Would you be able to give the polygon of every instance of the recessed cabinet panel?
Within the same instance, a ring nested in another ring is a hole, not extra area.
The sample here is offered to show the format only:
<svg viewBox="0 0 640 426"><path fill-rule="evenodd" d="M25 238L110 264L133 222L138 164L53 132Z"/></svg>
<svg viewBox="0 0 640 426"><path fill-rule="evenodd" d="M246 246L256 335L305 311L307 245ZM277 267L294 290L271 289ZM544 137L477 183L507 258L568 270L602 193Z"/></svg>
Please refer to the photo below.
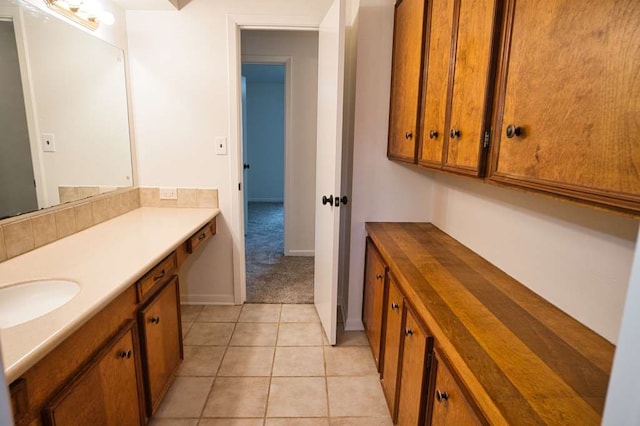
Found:
<svg viewBox="0 0 640 426"><path fill-rule="evenodd" d="M637 209L640 198L640 144L637 137L640 124L640 85L638 81L640 42L638 27L640 20L640 1L593 0L577 1L561 0L512 0L507 2L507 34L501 69L501 96L504 102L503 110L498 119L496 136L500 147L494 151L495 179L616 206Z"/></svg>
<svg viewBox="0 0 640 426"><path fill-rule="evenodd" d="M454 11L454 0L432 0L430 4L430 16L428 26L429 33L428 38L425 90L423 100L423 116L421 138L420 163L423 165L441 167L444 143L448 137L446 118L451 47Z"/></svg>
<svg viewBox="0 0 640 426"><path fill-rule="evenodd" d="M417 126L422 66L426 0L399 0L396 4L394 23L394 45L392 63L391 98L388 143L388 157L398 160L412 162L416 162L417 134Z"/></svg>
<svg viewBox="0 0 640 426"><path fill-rule="evenodd" d="M447 129L448 139L445 162L445 166L466 170L473 174L481 172L485 128L489 117L491 106L489 102L492 85L492 54L496 21L496 0L459 0L459 17L457 21L457 32L455 36L455 56L453 86L451 98L451 118Z"/></svg>
<svg viewBox="0 0 640 426"><path fill-rule="evenodd" d="M371 241L367 239L366 254L364 291L363 312L363 322L368 339L371 347L375 362L377 367L380 368L380 346L382 334L382 329L383 303L387 268L382 259L379 253Z"/></svg>
<svg viewBox="0 0 640 426"><path fill-rule="evenodd" d="M389 279L387 304L385 308L386 312L386 320L383 358L382 382L382 386L392 418L395 419L397 388L399 365L400 349L403 332L404 299L402 294L391 277Z"/></svg>

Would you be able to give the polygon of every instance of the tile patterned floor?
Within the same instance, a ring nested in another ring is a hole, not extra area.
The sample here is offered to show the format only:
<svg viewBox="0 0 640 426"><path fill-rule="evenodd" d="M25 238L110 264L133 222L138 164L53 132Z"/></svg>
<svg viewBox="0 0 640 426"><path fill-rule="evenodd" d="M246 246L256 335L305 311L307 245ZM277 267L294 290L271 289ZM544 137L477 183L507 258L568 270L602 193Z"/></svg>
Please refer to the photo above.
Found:
<svg viewBox="0 0 640 426"><path fill-rule="evenodd" d="M150 426L276 426L280 425L321 426L337 425L344 426L387 426L392 424L366 337L363 332L345 332L339 324L338 345L331 347L324 336L313 305L247 304L243 306L182 306L185 359L179 369L176 379L156 415L150 422Z"/></svg>

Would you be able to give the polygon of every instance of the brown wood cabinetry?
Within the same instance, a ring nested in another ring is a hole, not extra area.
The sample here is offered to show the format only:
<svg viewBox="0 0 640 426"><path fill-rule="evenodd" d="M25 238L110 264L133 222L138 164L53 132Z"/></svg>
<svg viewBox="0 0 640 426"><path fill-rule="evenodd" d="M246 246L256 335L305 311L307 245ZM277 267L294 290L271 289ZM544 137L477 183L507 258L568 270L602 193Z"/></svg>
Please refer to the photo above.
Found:
<svg viewBox="0 0 640 426"><path fill-rule="evenodd" d="M159 292L139 313L139 320L141 331L143 355L143 363L145 374L145 383L147 413L150 417L155 411L171 384L176 370L183 356L183 352L179 305L179 297L178 278L174 275Z"/></svg>
<svg viewBox="0 0 640 426"><path fill-rule="evenodd" d="M447 365L442 359L436 351L433 357L431 366L433 371L434 385L432 388L432 399L429 404L431 408L432 406L430 423L434 425L463 425L470 426L483 424L471 407L464 394Z"/></svg>
<svg viewBox="0 0 640 426"><path fill-rule="evenodd" d="M421 126L419 163L425 166L446 169L460 173L483 176L489 145L485 138L489 136L495 56L494 52L497 40L501 9L501 2L494 0L485 1L475 0L436 0L431 2L428 22L428 40L425 70L426 82L422 100L423 117Z"/></svg>
<svg viewBox="0 0 640 426"><path fill-rule="evenodd" d="M367 240L365 268L363 310L363 322L376 365L380 370L380 349L383 321L383 303L385 290L386 272L387 268L374 244L369 240Z"/></svg>
<svg viewBox="0 0 640 426"><path fill-rule="evenodd" d="M76 377L69 382L45 408L43 413L44 423L48 425L76 425L80 426L91 425L119 426L124 425L143 425L146 421L142 410L141 375L136 363L139 363L137 339L137 330L135 330L133 321L129 321L118 334L105 345L79 373Z"/></svg>
<svg viewBox="0 0 640 426"><path fill-rule="evenodd" d="M397 388L402 337L404 332L404 298L393 278L390 276L388 282L388 295L385 308L385 322L384 345L383 359L381 373L381 381L383 390L392 418L395 422L396 416L397 394Z"/></svg>
<svg viewBox="0 0 640 426"><path fill-rule="evenodd" d="M414 163L416 161L417 147L419 107L425 26L426 0L398 0L395 7L393 53L392 66L390 115L389 121L388 150L387 154L390 159Z"/></svg>
<svg viewBox="0 0 640 426"><path fill-rule="evenodd" d="M640 20L640 3L609 0L570 1L544 0L511 0L507 2L499 82L500 111L497 115L491 180L498 182L559 194L628 210L640 211L640 145L637 131L640 126L640 87L637 70L640 63L640 38L636 35Z"/></svg>

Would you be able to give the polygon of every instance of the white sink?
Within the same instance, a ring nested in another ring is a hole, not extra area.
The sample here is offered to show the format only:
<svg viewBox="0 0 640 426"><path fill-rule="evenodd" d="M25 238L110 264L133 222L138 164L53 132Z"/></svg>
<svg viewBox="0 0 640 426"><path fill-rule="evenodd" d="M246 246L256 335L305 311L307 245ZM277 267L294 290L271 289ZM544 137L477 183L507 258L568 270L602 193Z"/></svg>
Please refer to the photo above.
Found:
<svg viewBox="0 0 640 426"><path fill-rule="evenodd" d="M0 328L8 328L37 318L58 308L68 302L79 293L80 287L76 282L65 280L40 280L16 284L6 287L0 288Z"/></svg>

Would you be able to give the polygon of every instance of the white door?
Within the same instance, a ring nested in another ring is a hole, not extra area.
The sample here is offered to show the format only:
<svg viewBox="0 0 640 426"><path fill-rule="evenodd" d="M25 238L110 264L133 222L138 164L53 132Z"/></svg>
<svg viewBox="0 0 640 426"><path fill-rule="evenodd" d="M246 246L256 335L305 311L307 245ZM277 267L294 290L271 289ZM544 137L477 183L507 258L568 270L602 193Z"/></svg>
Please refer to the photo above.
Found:
<svg viewBox="0 0 640 426"><path fill-rule="evenodd" d="M315 253L314 282L314 303L328 340L332 345L336 343L337 313L340 208L333 205L321 203L323 196L340 196L341 182L341 166L344 74L345 29L346 0L335 0L319 26L318 76L317 146L316 163Z"/></svg>
<svg viewBox="0 0 640 426"><path fill-rule="evenodd" d="M242 124L242 144L243 166L243 181L242 179L243 191L244 217L244 231L246 237L248 226L248 171L249 173L247 134L247 118L246 79L243 75L241 78L241 88L242 94L241 98Z"/></svg>

